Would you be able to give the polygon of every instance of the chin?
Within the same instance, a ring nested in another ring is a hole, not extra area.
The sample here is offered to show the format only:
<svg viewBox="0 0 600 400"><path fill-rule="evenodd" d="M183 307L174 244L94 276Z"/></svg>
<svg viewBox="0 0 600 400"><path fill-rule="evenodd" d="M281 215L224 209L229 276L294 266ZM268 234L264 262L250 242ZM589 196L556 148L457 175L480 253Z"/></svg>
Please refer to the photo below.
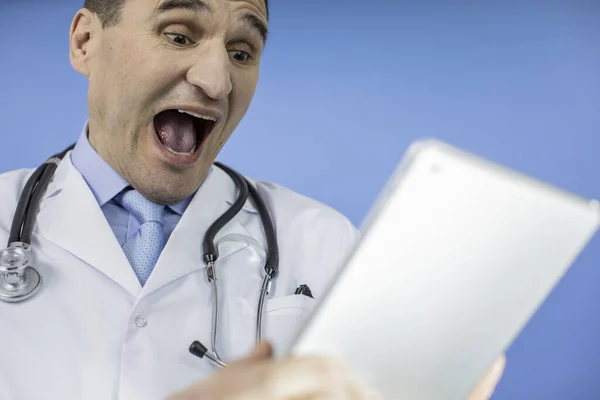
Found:
<svg viewBox="0 0 600 400"><path fill-rule="evenodd" d="M150 200L160 204L173 204L185 199L194 194L200 185L197 172L189 170L184 172L180 171L174 171L164 166L157 167L156 165L150 166L146 164L135 169L138 171L146 171L143 174L131 177L129 181L133 188Z"/></svg>
<svg viewBox="0 0 600 400"><path fill-rule="evenodd" d="M161 186L159 187L153 187L148 190L144 192L140 191L145 197L152 201L156 203L163 204L174 204L186 199L192 195L196 190L184 191L179 192L171 189L165 186Z"/></svg>

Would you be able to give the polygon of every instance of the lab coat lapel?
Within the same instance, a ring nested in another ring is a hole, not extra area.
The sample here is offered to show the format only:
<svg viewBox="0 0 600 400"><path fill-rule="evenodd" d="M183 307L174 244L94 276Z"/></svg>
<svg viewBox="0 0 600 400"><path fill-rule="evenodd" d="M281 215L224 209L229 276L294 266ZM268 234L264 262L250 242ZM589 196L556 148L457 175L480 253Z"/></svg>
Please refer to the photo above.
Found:
<svg viewBox="0 0 600 400"><path fill-rule="evenodd" d="M41 204L37 219L37 233L95 268L113 280L134 296L139 294L141 286L134 273L111 228L88 185L73 165L68 154L59 166ZM55 267L60 269L60 264Z"/></svg>
<svg viewBox="0 0 600 400"><path fill-rule="evenodd" d="M202 258L202 247L204 236L210 225L228 209L237 196L237 189L234 183L228 175L218 168L215 167L194 196L171 235L151 275L143 288L142 297L147 295L176 280L183 276L206 268ZM228 234L237 233L250 236L248 232L236 217L217 234L215 241ZM257 212L248 200L241 213L248 212L255 213ZM219 257L224 258L229 254L220 252Z"/></svg>

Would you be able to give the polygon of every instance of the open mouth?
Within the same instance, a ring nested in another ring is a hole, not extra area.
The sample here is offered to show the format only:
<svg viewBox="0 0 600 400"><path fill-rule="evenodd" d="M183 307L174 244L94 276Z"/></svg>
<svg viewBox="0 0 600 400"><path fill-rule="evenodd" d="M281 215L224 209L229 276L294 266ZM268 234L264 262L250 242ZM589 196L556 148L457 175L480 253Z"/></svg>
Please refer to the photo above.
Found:
<svg viewBox="0 0 600 400"><path fill-rule="evenodd" d="M216 120L214 117L198 114L194 112L185 110L172 109L163 111L156 115L154 119L154 124L155 132L160 141L167 150L174 154L178 155L191 156L201 147L203 143L212 131L216 124Z"/></svg>

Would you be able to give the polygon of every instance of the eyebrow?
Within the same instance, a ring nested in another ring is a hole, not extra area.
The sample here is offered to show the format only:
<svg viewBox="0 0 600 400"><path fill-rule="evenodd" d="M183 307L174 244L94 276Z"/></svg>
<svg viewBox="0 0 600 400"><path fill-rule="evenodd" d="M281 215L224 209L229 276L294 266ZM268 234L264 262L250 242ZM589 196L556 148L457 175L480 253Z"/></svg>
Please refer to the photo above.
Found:
<svg viewBox="0 0 600 400"><path fill-rule="evenodd" d="M160 14L175 10L186 10L196 12L204 11L205 12L210 12L211 10L210 6L205 2L201 0L164 0L157 6L156 13ZM261 37L264 43L266 43L268 36L268 29L265 23L260 18L255 15L250 13L246 13L240 19L249 27L257 31Z"/></svg>
<svg viewBox="0 0 600 400"><path fill-rule="evenodd" d="M260 18L253 14L247 13L242 16L242 21L246 24L253 29L257 30L263 40L263 43L266 43L268 36L268 29L266 25Z"/></svg>
<svg viewBox="0 0 600 400"><path fill-rule="evenodd" d="M211 11L210 5L201 0L163 0L159 5L157 9L157 13L162 13L173 10L180 9L188 10L193 11Z"/></svg>

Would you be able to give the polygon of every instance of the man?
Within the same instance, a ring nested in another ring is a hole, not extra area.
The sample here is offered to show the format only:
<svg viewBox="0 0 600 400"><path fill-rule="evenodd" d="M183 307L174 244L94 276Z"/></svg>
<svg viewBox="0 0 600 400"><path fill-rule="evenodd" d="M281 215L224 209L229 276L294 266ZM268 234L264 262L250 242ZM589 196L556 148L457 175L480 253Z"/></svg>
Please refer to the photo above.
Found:
<svg viewBox="0 0 600 400"><path fill-rule="evenodd" d="M201 256L202 240L209 226L235 201L236 186L222 170L211 165L248 109L257 84L260 60L267 36L268 10L265 0L88 0L74 17L70 33L70 60L75 70L89 78L89 118L74 150L65 156L40 204L32 245L32 257L45 282L40 295L18 305L0 304L1 330L5 345L0 362L0 398L5 399L202 399L274 399L369 398L336 361L318 358L272 359L267 343L254 347L255 305L261 282L262 264L260 250L267 246L256 205L248 201L238 215L218 234L221 326L217 333L219 354L232 364L219 372L208 362L194 357L186 349L194 339L210 344L212 307L211 288ZM358 236L356 229L340 213L272 183L252 181L269 209L277 230L280 255L280 273L265 306L265 341L285 344L316 300L293 292L296 287L307 283L318 298ZM20 170L1 175L0 239L6 240L18 198L32 170ZM488 399L504 367L502 358L474 393L474 399Z"/></svg>

